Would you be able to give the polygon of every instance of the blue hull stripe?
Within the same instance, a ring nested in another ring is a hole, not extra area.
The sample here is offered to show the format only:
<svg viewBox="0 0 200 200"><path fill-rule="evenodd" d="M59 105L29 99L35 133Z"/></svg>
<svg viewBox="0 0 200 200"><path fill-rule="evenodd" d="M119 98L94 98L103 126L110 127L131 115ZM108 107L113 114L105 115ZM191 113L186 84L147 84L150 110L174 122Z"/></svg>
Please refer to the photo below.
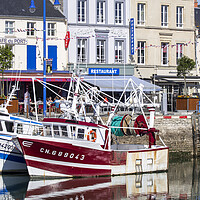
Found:
<svg viewBox="0 0 200 200"><path fill-rule="evenodd" d="M19 121L28 123L33 124L41 125L43 124L35 121L29 120L27 120L20 118L12 116L10 116L10 119L13 120L18 120Z"/></svg>
<svg viewBox="0 0 200 200"><path fill-rule="evenodd" d="M9 135L5 135L7 134L3 135L0 135L0 137L2 136L5 137L13 138Z"/></svg>
<svg viewBox="0 0 200 200"><path fill-rule="evenodd" d="M12 161L21 163L25 163L25 161L23 157L20 157L12 155L0 153L0 159Z"/></svg>
<svg viewBox="0 0 200 200"><path fill-rule="evenodd" d="M4 189L0 189L0 193L1 195L4 194L8 193L7 189L5 187Z"/></svg>

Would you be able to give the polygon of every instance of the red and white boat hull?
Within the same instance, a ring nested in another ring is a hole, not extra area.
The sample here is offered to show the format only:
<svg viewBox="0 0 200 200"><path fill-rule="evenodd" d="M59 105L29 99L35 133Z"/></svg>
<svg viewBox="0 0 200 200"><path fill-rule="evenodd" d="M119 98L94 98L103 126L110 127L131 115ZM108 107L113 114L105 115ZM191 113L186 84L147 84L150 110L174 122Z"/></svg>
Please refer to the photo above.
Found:
<svg viewBox="0 0 200 200"><path fill-rule="evenodd" d="M126 174L146 172L160 171L164 171L168 169L168 147L164 147L147 149L131 151L109 150L102 149L100 145L86 141L77 141L69 139L64 139L66 140L56 138L56 139L39 136L32 136L18 135L18 141L22 149L27 164L29 175L34 176L66 176L70 177L87 176L98 176L109 175Z"/></svg>

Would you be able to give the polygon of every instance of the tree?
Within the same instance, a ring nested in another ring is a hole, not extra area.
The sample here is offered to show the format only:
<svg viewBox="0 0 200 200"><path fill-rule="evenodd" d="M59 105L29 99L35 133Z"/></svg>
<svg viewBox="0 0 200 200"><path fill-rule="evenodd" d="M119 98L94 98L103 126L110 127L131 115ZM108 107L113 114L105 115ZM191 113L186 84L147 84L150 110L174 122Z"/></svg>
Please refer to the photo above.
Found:
<svg viewBox="0 0 200 200"><path fill-rule="evenodd" d="M186 74L188 74L195 66L195 64L194 60L186 56L181 57L183 58L178 59L177 72L177 76L183 76L184 78L184 95L187 95L186 80Z"/></svg>
<svg viewBox="0 0 200 200"><path fill-rule="evenodd" d="M12 52L12 46L6 45L4 46L0 46L0 71L2 75L1 88L1 96L4 96L4 71L11 68L12 66L12 62L14 55Z"/></svg>

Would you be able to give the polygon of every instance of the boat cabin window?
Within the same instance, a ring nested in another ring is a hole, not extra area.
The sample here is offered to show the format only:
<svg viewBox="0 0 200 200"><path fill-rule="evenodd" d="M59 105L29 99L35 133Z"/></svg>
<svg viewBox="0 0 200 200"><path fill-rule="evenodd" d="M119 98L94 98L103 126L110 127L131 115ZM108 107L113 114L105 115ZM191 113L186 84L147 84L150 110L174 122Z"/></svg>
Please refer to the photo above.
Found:
<svg viewBox="0 0 200 200"><path fill-rule="evenodd" d="M57 126L53 126L54 134L55 135L57 135L58 137L59 133L59 127Z"/></svg>
<svg viewBox="0 0 200 200"><path fill-rule="evenodd" d="M62 134L62 136L68 137L67 127L65 126L61 126Z"/></svg>
<svg viewBox="0 0 200 200"><path fill-rule="evenodd" d="M72 126L70 127L71 133L71 137L74 138L76 137L76 126Z"/></svg>
<svg viewBox="0 0 200 200"><path fill-rule="evenodd" d="M45 136L52 136L51 126L50 125L46 125L45 124L44 129Z"/></svg>
<svg viewBox="0 0 200 200"><path fill-rule="evenodd" d="M22 134L23 132L23 128L22 124L17 124L17 134Z"/></svg>
<svg viewBox="0 0 200 200"><path fill-rule="evenodd" d="M0 120L0 131L3 131L2 125Z"/></svg>
<svg viewBox="0 0 200 200"><path fill-rule="evenodd" d="M85 129L78 128L78 131L77 138L82 139L84 139Z"/></svg>
<svg viewBox="0 0 200 200"><path fill-rule="evenodd" d="M14 123L13 122L5 121L5 125L6 125L7 132L14 132Z"/></svg>

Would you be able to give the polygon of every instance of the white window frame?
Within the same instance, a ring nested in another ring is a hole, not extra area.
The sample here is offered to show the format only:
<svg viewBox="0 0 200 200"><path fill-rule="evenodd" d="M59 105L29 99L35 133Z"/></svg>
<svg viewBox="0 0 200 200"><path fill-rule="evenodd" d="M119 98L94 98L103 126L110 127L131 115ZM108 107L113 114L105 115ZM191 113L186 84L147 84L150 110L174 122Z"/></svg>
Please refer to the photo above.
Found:
<svg viewBox="0 0 200 200"><path fill-rule="evenodd" d="M77 11L77 19L78 23L86 23L86 19L87 15L86 17L87 9L87 1L85 0L78 0Z"/></svg>
<svg viewBox="0 0 200 200"><path fill-rule="evenodd" d="M161 26L164 27L168 27L168 12L169 6L167 5L161 5Z"/></svg>
<svg viewBox="0 0 200 200"><path fill-rule="evenodd" d="M124 46L124 42L125 44L124 40L117 40L116 38L115 43L115 63L124 63L124 57L125 53L124 50L125 52Z"/></svg>
<svg viewBox="0 0 200 200"><path fill-rule="evenodd" d="M100 39L98 39L97 42L97 50L96 55L97 55L96 57L97 59L97 63L106 63L106 40Z"/></svg>
<svg viewBox="0 0 200 200"><path fill-rule="evenodd" d="M137 24L140 25L145 25L145 4L143 3L138 3L137 8Z"/></svg>
<svg viewBox="0 0 200 200"><path fill-rule="evenodd" d="M178 28L182 28L183 26L183 7L179 6L177 6L176 13L176 25Z"/></svg>
<svg viewBox="0 0 200 200"><path fill-rule="evenodd" d="M14 33L15 28L15 24L14 21L5 21L5 33L9 35L13 35Z"/></svg>
<svg viewBox="0 0 200 200"><path fill-rule="evenodd" d="M120 25L124 23L124 2L116 1L115 4L115 24Z"/></svg>
<svg viewBox="0 0 200 200"><path fill-rule="evenodd" d="M105 24L106 18L106 2L101 0L98 0L97 3L97 11L96 9L97 13L97 24Z"/></svg>
<svg viewBox="0 0 200 200"><path fill-rule="evenodd" d="M35 36L35 23L33 22L27 22L27 36Z"/></svg>
<svg viewBox="0 0 200 200"><path fill-rule="evenodd" d="M184 44L182 43L177 43L176 46L176 61L178 65L178 59L182 58L183 54L183 48Z"/></svg>
<svg viewBox="0 0 200 200"><path fill-rule="evenodd" d="M48 32L47 30L48 34L46 34L50 37L55 37L56 35L56 23L48 23L47 28L48 26Z"/></svg>
<svg viewBox="0 0 200 200"><path fill-rule="evenodd" d="M87 52L88 44L87 44L88 42L86 38L80 38L82 39L78 39L77 42L77 62L80 63L87 63Z"/></svg>
<svg viewBox="0 0 200 200"><path fill-rule="evenodd" d="M144 41L138 41L138 44L137 49L138 47L137 52L137 64L144 65L145 63L145 48L146 42Z"/></svg>
<svg viewBox="0 0 200 200"><path fill-rule="evenodd" d="M161 45L161 65L166 66L168 66L169 62L169 43L165 42L162 42ZM166 55L164 55L165 51L166 49Z"/></svg>

